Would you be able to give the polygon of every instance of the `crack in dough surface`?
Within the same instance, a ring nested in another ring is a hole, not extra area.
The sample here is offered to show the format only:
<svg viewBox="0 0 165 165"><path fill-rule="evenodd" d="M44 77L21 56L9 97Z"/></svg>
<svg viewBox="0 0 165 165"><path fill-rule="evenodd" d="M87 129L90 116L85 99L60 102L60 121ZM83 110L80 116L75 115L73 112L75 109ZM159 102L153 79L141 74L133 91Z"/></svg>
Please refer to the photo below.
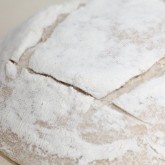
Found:
<svg viewBox="0 0 165 165"><path fill-rule="evenodd" d="M117 98L112 102L122 108L126 109L128 112L139 118L140 118L145 121L154 124L163 122L164 124L165 114L164 116L165 104L164 102L165 98L165 86L163 82L165 81L165 72L162 76L154 78L150 80L145 82L133 90L128 93L126 93L122 95L118 98Z"/></svg>
<svg viewBox="0 0 165 165"><path fill-rule="evenodd" d="M160 1L151 0L149 4L147 0L135 0L126 2L122 0L113 1L105 0L100 1L98 0L93 0L88 3L86 7L80 9L74 12L67 17L64 22L59 25L54 31L49 39L44 43L36 46L34 53L31 58L29 63L29 67L36 71L51 75L64 82L77 86L97 98L101 98L106 96L110 93L124 85L128 80L143 73L164 56L165 48L165 38L163 34L165 33L165 17L164 19L165 11L165 4Z"/></svg>
<svg viewBox="0 0 165 165"><path fill-rule="evenodd" d="M165 149L165 139L164 141L165 135L165 129L164 131L165 123L165 88L164 84L165 78L165 73L159 77L156 77L146 82L145 82L133 90L120 96L120 97L114 100L113 103L115 104L119 107L126 109L128 113L129 113L141 119L146 122L150 123L152 127L152 131L148 134L152 134L148 140L151 145L155 150L155 151L161 155L165 156L164 147Z"/></svg>

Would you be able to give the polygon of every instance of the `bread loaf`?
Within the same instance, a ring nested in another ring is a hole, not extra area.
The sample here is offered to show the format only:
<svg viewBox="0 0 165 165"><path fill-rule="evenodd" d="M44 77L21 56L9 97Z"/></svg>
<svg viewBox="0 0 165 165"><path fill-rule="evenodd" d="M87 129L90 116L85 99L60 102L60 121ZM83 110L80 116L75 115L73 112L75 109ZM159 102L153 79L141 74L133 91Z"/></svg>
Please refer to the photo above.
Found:
<svg viewBox="0 0 165 165"><path fill-rule="evenodd" d="M21 165L152 165L165 165L165 64L165 2L161 0L74 0L62 5L53 6L33 16L22 25L6 36L0 43L0 151L11 159Z"/></svg>

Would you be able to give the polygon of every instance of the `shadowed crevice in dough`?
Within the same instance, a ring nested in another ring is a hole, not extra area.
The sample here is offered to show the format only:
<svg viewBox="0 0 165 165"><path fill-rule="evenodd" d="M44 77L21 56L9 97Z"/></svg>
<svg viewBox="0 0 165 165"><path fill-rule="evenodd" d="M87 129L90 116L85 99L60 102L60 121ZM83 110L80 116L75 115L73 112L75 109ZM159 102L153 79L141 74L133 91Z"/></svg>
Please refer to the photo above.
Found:
<svg viewBox="0 0 165 165"><path fill-rule="evenodd" d="M71 84L67 83L57 79L50 75L43 73L41 73L37 72L30 68L26 68L29 72L35 74L50 78L57 82L58 83L59 83L68 87L72 87L73 88L77 91L85 95L90 96L94 98L96 97L93 96L89 93L88 93L80 88Z"/></svg>
<svg viewBox="0 0 165 165"><path fill-rule="evenodd" d="M50 38L56 27L66 19L72 12L70 13L64 13L59 15L56 20L53 24L45 28L44 27L43 33L41 37L41 38L37 44L38 46L39 43L46 42L48 38ZM87 5L83 3L80 3L76 9L76 10L82 7L84 7Z"/></svg>
<svg viewBox="0 0 165 165"><path fill-rule="evenodd" d="M119 97L125 93L128 93L129 92L144 82L149 80L155 77L159 77L159 76L163 75L163 74L165 71L165 57L162 58L158 61L150 68L146 71L139 75L132 78L128 81L122 86L118 89L110 93L110 94L103 98L101 100L106 103L110 103L109 104L113 102L113 100Z"/></svg>
<svg viewBox="0 0 165 165"><path fill-rule="evenodd" d="M20 71L21 71L22 68L26 69L32 74L34 74L42 76L49 78L50 78L56 82L57 83L59 83L63 85L68 87L72 87L74 89L78 92L88 96L90 96L96 99L96 98L89 93L88 93L80 88L71 84L61 81L50 75L44 73L40 73L33 70L33 69L26 67L28 68L21 66L14 61L10 59L9 61L18 66Z"/></svg>
<svg viewBox="0 0 165 165"><path fill-rule="evenodd" d="M66 14L60 14L57 18L55 22L51 25L43 29L43 31L42 35L40 39L34 46L27 48L21 56L19 60L19 65L23 67L27 66L25 67L27 67L29 63L29 60L33 54L33 52L35 49L35 47L41 43L46 42L51 36L56 27L66 19L69 14L67 13L68 14L64 13ZM13 62L15 61L13 60L12 60Z"/></svg>
<svg viewBox="0 0 165 165"><path fill-rule="evenodd" d="M150 68L145 72L144 72L141 74L132 78L128 81L122 86L118 89L112 92L108 95L105 97L101 99L98 99L89 93L85 91L80 88L68 83L62 81L57 79L52 76L48 74L42 73L37 72L30 68L28 68L28 66L29 60L33 53L34 48L27 50L27 53L20 58L19 64L18 64L14 61L10 59L9 61L15 64L21 68L25 68L36 74L39 74L46 77L49 77L60 83L64 84L63 85L75 87L73 88L80 91L78 92L84 93L82 94L88 95L96 99L96 100L100 100L106 104L110 104L114 101L113 100L119 97L125 93L127 93L129 92L144 82L151 79L155 77L161 76L165 71L165 57L164 57L158 61ZM22 71L19 68L18 67L18 72Z"/></svg>
<svg viewBox="0 0 165 165"><path fill-rule="evenodd" d="M120 107L113 103L113 100L119 97L125 93L127 93L135 88L144 82L151 79L155 77L161 76L165 71L165 59L164 57L157 62L149 69L145 72L139 75L134 77L125 83L126 84L122 86L118 89L114 91L106 97L100 100L106 104L108 104L112 105L113 108L122 113L134 119L149 125L152 125L131 114L126 110L124 110ZM30 73L39 75L50 78L59 83L68 87L72 87L77 91L85 95L93 97L95 100L99 100L89 93L88 93L80 88L71 84L61 81L50 75L43 73L36 72L36 71L30 68L28 68L28 64L22 60L20 60L19 64L12 60L9 61L16 65L17 65L20 71L19 72L21 71L21 68L23 68L27 69ZM25 56L30 58L31 56L28 52ZM30 61L28 60L30 59L26 60L24 61Z"/></svg>
<svg viewBox="0 0 165 165"><path fill-rule="evenodd" d="M113 103L111 105L113 109L117 110L118 112L123 113L123 114L132 118L135 120L142 122L144 124L151 125L151 124L146 122L135 116L128 112L126 111L128 110L125 110L122 108Z"/></svg>
<svg viewBox="0 0 165 165"><path fill-rule="evenodd" d="M50 39L50 37L54 30L58 25L59 24L65 20L69 14L67 13L63 13L65 14L60 14L55 22L51 25L45 28L44 27L43 33L40 40L37 44L38 44L42 42L46 42L49 37Z"/></svg>

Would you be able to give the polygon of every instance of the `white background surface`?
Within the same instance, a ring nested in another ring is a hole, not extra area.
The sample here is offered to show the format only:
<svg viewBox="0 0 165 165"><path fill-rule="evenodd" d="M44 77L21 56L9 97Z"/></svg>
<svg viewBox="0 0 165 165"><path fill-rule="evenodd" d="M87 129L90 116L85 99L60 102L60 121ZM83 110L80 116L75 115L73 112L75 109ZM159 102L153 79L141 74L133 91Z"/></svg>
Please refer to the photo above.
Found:
<svg viewBox="0 0 165 165"><path fill-rule="evenodd" d="M24 21L29 17L39 10L43 8L47 7L53 4L60 3L67 0L0 0L0 37L1 39L4 35L15 27L22 23Z"/></svg>
<svg viewBox="0 0 165 165"><path fill-rule="evenodd" d="M38 11L49 6L53 4L61 3L67 0L0 0L0 38L2 38L9 32L13 29L18 26L23 22L29 17ZM11 163L10 160L5 159L0 153L0 165L15 165L15 163Z"/></svg>

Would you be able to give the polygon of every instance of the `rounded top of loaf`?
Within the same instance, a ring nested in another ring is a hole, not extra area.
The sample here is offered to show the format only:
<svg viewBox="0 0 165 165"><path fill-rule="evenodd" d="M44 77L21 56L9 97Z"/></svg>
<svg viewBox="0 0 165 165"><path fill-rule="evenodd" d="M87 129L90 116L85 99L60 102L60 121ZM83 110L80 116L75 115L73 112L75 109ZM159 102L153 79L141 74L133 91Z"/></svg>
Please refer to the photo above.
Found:
<svg viewBox="0 0 165 165"><path fill-rule="evenodd" d="M92 165L114 164L117 163L134 164L134 161L143 164L150 164L154 161L163 164L162 159L163 151L157 140L163 141L164 133L164 111L165 88L162 82L165 81L164 69L165 37L165 2L161 0L73 0L64 4L51 7L44 11L40 12L31 18L0 41L0 151L22 165L47 165L64 164L83 165L87 164Z"/></svg>

